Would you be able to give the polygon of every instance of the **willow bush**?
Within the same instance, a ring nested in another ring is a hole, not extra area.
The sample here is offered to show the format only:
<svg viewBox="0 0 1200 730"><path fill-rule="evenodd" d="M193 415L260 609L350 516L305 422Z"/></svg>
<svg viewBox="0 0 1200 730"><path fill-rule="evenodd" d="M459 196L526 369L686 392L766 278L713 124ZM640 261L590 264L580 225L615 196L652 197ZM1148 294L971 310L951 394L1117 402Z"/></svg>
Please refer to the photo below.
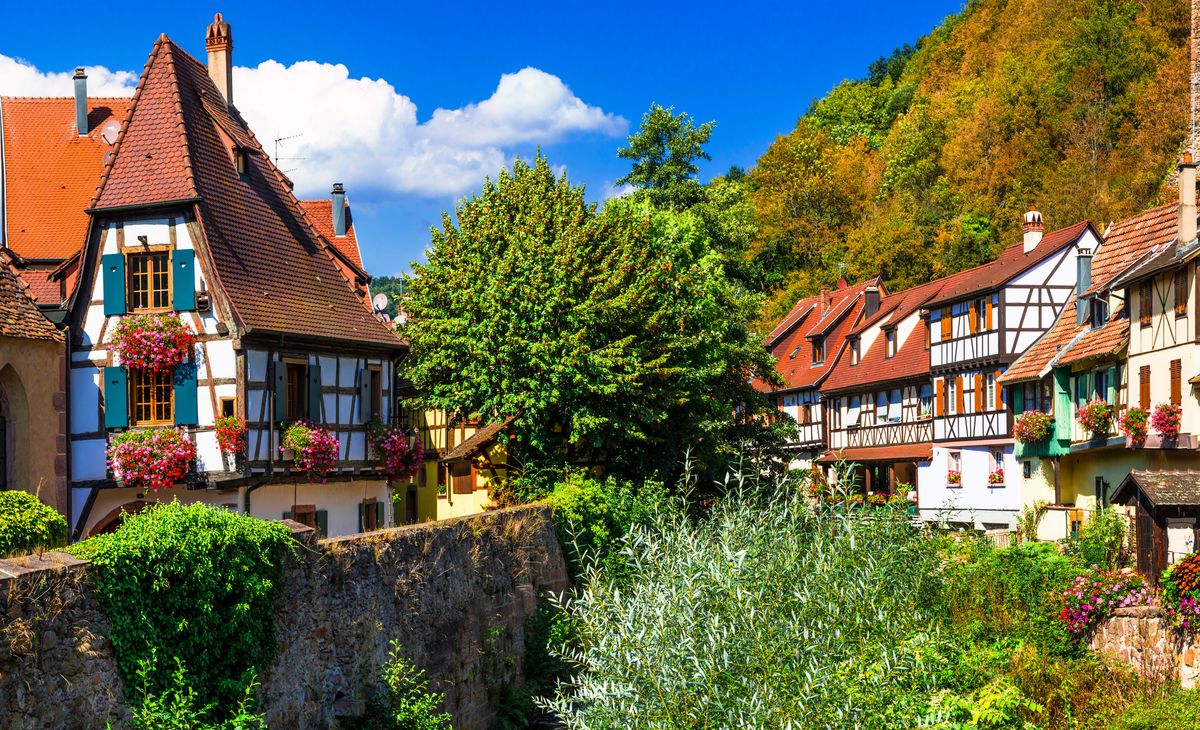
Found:
<svg viewBox="0 0 1200 730"><path fill-rule="evenodd" d="M633 526L623 542L631 580L618 582L607 578L599 565L587 567L581 586L563 607L577 624L577 644L562 650L578 671L545 705L573 728L861 727L912 728L926 708L940 642L927 606L935 589L937 550L912 527L903 511L838 503L809 508L786 489L771 496L743 484L714 506L708 518L696 523L678 512L659 511L649 526Z"/></svg>

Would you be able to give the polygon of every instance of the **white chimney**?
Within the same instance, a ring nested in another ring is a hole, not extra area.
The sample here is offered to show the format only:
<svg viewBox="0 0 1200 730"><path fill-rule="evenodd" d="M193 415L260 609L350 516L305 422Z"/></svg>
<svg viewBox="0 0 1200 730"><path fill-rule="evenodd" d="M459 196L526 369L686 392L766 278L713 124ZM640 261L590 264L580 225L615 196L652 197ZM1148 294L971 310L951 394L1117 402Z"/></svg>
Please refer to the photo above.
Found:
<svg viewBox="0 0 1200 730"><path fill-rule="evenodd" d="M88 121L87 75L82 67L75 69L73 77L75 101L76 127L78 136L85 136L89 133Z"/></svg>
<svg viewBox="0 0 1200 730"><path fill-rule="evenodd" d="M233 106L232 85L232 53L233 45L230 25L223 21L221 13L216 13L213 22L208 26L206 34L206 48L208 55L208 71L211 78L229 106Z"/></svg>
<svg viewBox="0 0 1200 730"><path fill-rule="evenodd" d="M1043 223L1042 214L1032 207L1023 216L1023 251L1027 254L1031 252L1042 240L1044 228Z"/></svg>
<svg viewBox="0 0 1200 730"><path fill-rule="evenodd" d="M1182 244L1188 244L1197 239L1196 165L1190 152L1184 151L1179 167L1179 191L1180 199L1178 233L1178 241Z"/></svg>

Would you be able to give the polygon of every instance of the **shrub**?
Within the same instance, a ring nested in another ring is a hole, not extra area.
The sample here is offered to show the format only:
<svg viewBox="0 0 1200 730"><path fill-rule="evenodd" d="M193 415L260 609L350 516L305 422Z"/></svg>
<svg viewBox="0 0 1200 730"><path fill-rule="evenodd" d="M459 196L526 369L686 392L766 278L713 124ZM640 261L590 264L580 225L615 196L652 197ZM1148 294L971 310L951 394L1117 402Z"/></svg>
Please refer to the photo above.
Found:
<svg viewBox="0 0 1200 730"><path fill-rule="evenodd" d="M1036 410L1022 412L1016 419L1013 426L1013 435L1016 440L1028 444L1038 443L1048 438L1053 430L1054 420L1051 414Z"/></svg>
<svg viewBox="0 0 1200 730"><path fill-rule="evenodd" d="M1034 730L1036 726L1026 721L1023 716L1031 714L1040 715L1046 709L1028 698L1007 678L1002 675L968 696L944 694L935 699L932 716L921 726L940 730Z"/></svg>
<svg viewBox="0 0 1200 730"><path fill-rule="evenodd" d="M1160 403L1155 406L1150 418L1150 425L1165 439L1173 439L1178 436L1181 420L1181 406L1169 403Z"/></svg>
<svg viewBox="0 0 1200 730"><path fill-rule="evenodd" d="M125 431L112 437L107 452L109 465L114 474L128 486L140 489L158 490L170 488L185 478L196 455L195 447L179 428L148 428Z"/></svg>
<svg viewBox="0 0 1200 730"><path fill-rule="evenodd" d="M200 503L185 506L175 502L150 507L124 519L118 530L71 546L71 552L94 563L98 600L112 624L111 638L118 668L128 687L142 685L149 696L169 691L174 681L170 669L153 665L155 657L174 656L186 663L189 678L201 704L217 703L219 714L233 708L244 695L254 670L262 671L275 656L273 616L285 551L291 544L291 534L284 525L254 519ZM144 676L138 677L145 662L151 663Z"/></svg>
<svg viewBox="0 0 1200 730"><path fill-rule="evenodd" d="M298 421L288 426L284 431L280 450L293 450L293 466L307 473L309 477L323 477L337 468L340 445L337 436L328 430L305 421Z"/></svg>
<svg viewBox="0 0 1200 730"><path fill-rule="evenodd" d="M1128 520L1120 510L1112 506L1096 511L1091 519L1081 527L1077 535L1068 539L1065 544L1065 554L1077 558L1082 565L1095 565L1102 568L1111 569L1122 567L1127 557L1126 536L1129 529Z"/></svg>
<svg viewBox="0 0 1200 730"><path fill-rule="evenodd" d="M1104 399L1095 398L1086 402L1078 408L1076 417L1080 424L1086 431L1097 434L1104 434L1108 432L1112 419L1112 408Z"/></svg>
<svg viewBox="0 0 1200 730"><path fill-rule="evenodd" d="M234 708L233 715L221 720L215 703L202 704L196 692L189 684L184 664L177 656L174 660L176 669L170 674L170 685L160 691L151 691L152 677L158 673L154 659L139 661L138 677L141 682L133 709L133 727L137 730L267 730L265 716L253 712L254 690L258 685L256 675L252 673L242 696Z"/></svg>
<svg viewBox="0 0 1200 730"><path fill-rule="evenodd" d="M196 334L182 320L178 314L163 314L131 315L122 317L114 327L110 340L122 364L128 367L155 371L169 370L187 361L193 351L196 341Z"/></svg>
<svg viewBox="0 0 1200 730"><path fill-rule="evenodd" d="M403 647L396 641L392 641L388 660L382 665L380 678L387 690L385 695L372 697L366 716L357 726L382 730L451 730L451 719L448 713L438 711L445 701L445 694L429 692L425 671L415 666L403 653Z"/></svg>
<svg viewBox="0 0 1200 730"><path fill-rule="evenodd" d="M1049 503L1045 500L1039 499L1023 508L1017 519L1015 538L1018 542L1027 541L1036 541L1040 524L1049 507Z"/></svg>
<svg viewBox="0 0 1200 730"><path fill-rule="evenodd" d="M632 717L639 728L710 727L837 727L912 728L925 706L924 693L930 688L937 629L927 608L934 582L936 554L899 509L854 510L844 503L808 508L783 485L758 495L740 486L715 505L709 518L695 524L679 513L659 512L650 527L635 526L620 543L629 560L631 581L618 587L592 565L564 608L577 624L580 647L569 655L582 669L546 705L570 727L628 727Z"/></svg>
<svg viewBox="0 0 1200 730"><path fill-rule="evenodd" d="M247 444L247 427L245 419L233 415L218 417L215 422L215 429L218 445L222 453L228 456L235 456L244 452Z"/></svg>
<svg viewBox="0 0 1200 730"><path fill-rule="evenodd" d="M66 544L68 526L63 516L55 510L41 502L35 495L20 490L0 491L0 558L20 553L27 553L42 549L53 549Z"/></svg>
<svg viewBox="0 0 1200 730"><path fill-rule="evenodd" d="M1113 730L1160 730L1166 728L1193 728L1200 727L1200 690L1175 691L1164 698L1149 698L1137 704L1124 713L1113 726Z"/></svg>
<svg viewBox="0 0 1200 730"><path fill-rule="evenodd" d="M1072 586L1062 594L1063 608L1060 615L1068 630L1076 636L1084 636L1115 609L1122 607L1145 605L1153 600L1153 595L1144 578L1131 569L1115 570L1093 570L1076 578Z"/></svg>
<svg viewBox="0 0 1200 730"><path fill-rule="evenodd" d="M1122 434L1128 437L1136 444L1140 444L1144 442L1148 433L1149 417L1146 409L1139 407L1129 407L1122 415L1119 423Z"/></svg>

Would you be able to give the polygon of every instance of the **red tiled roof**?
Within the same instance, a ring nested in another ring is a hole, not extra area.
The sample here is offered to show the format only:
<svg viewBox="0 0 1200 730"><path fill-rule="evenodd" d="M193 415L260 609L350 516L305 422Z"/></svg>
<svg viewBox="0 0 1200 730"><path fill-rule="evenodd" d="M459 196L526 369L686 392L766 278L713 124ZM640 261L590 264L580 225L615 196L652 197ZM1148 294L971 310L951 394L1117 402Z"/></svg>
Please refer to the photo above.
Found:
<svg viewBox="0 0 1200 730"><path fill-rule="evenodd" d="M27 267L16 272L20 279L28 288L27 292L30 297L40 304L49 305L61 305L62 298L61 294L62 288L60 282L51 280L53 269L44 267L34 268Z"/></svg>
<svg viewBox="0 0 1200 730"><path fill-rule="evenodd" d="M773 331L773 335L768 338L768 345L776 361L776 368L786 383L780 390L817 386L831 370L840 357L846 334L854 325L861 311L863 302L862 293L870 285L878 285L878 279L854 285L829 291L831 301L825 311L821 311L821 295L806 298L795 305L791 313ZM812 343L807 336L815 333L824 333L825 358L822 364L814 366L812 362ZM790 327L784 325L790 321Z"/></svg>
<svg viewBox="0 0 1200 730"><path fill-rule="evenodd" d="M836 451L831 450L826 452L817 460L822 463L833 463L839 461L854 462L854 463L909 460L914 461L929 461L932 457L931 445L927 443L919 444L903 444L888 446L847 449Z"/></svg>
<svg viewBox="0 0 1200 730"><path fill-rule="evenodd" d="M1092 264L1092 285L1084 295L1093 295L1107 288L1118 279L1131 272L1136 264L1173 246L1178 227L1178 202L1154 208L1112 224ZM1101 252L1108 248L1102 260Z"/></svg>
<svg viewBox="0 0 1200 730"><path fill-rule="evenodd" d="M100 137L106 121L120 122L131 103L129 98L89 98L88 136L80 137L75 128L74 98L32 98L2 97L0 101L0 125L3 129L3 161L6 245L21 258L61 260L72 256L82 248L86 234L87 218L86 210L96 191L104 165L104 156L113 149Z"/></svg>
<svg viewBox="0 0 1200 730"><path fill-rule="evenodd" d="M1107 357L1115 354L1127 345L1129 337L1129 318L1118 313L1101 327L1096 329L1088 328L1067 350L1058 360L1059 364L1067 365L1089 359Z"/></svg>
<svg viewBox="0 0 1200 730"><path fill-rule="evenodd" d="M363 266L353 221L351 209L348 200L345 204L346 226L346 234L341 237L335 235L332 217L332 201L327 198L317 200L303 200L299 201L312 227L357 267L362 270Z"/></svg>
<svg viewBox="0 0 1200 730"><path fill-rule="evenodd" d="M250 332L281 333L401 348L403 342L368 310L355 286L339 269L331 248L311 225L280 171L274 166L236 110L230 111L203 66L164 35L155 43L94 206L99 214L112 207L138 206L198 198L194 206L215 271L216 285L226 294L240 323ZM247 172L240 177L235 166L232 144L253 144L244 148Z"/></svg>
<svg viewBox="0 0 1200 730"><path fill-rule="evenodd" d="M1066 246L1076 241L1092 224L1086 220L1046 234L1034 249L1026 255L1022 242L1009 246L993 261L960 273L965 275L953 285L947 286L929 306L934 307L998 288L1018 275L1059 252Z"/></svg>
<svg viewBox="0 0 1200 730"><path fill-rule="evenodd" d="M31 339L62 341L64 336L41 312L27 293L26 287L18 278L12 269L8 254L0 253L0 336Z"/></svg>

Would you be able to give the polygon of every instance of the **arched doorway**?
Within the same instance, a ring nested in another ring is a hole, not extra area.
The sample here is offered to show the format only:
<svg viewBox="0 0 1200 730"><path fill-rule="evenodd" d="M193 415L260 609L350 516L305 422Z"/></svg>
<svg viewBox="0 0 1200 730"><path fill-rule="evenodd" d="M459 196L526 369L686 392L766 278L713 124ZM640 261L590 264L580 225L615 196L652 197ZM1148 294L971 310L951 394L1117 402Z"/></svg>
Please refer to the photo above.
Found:
<svg viewBox="0 0 1200 730"><path fill-rule="evenodd" d="M13 366L9 365L0 369L0 489L24 489L33 492L37 485L27 483L30 479L29 407L24 385Z"/></svg>
<svg viewBox="0 0 1200 730"><path fill-rule="evenodd" d="M94 527L88 533L88 537L113 532L121 525L121 514L126 513L132 515L138 513L153 503L141 500L135 500L113 510L96 522Z"/></svg>

